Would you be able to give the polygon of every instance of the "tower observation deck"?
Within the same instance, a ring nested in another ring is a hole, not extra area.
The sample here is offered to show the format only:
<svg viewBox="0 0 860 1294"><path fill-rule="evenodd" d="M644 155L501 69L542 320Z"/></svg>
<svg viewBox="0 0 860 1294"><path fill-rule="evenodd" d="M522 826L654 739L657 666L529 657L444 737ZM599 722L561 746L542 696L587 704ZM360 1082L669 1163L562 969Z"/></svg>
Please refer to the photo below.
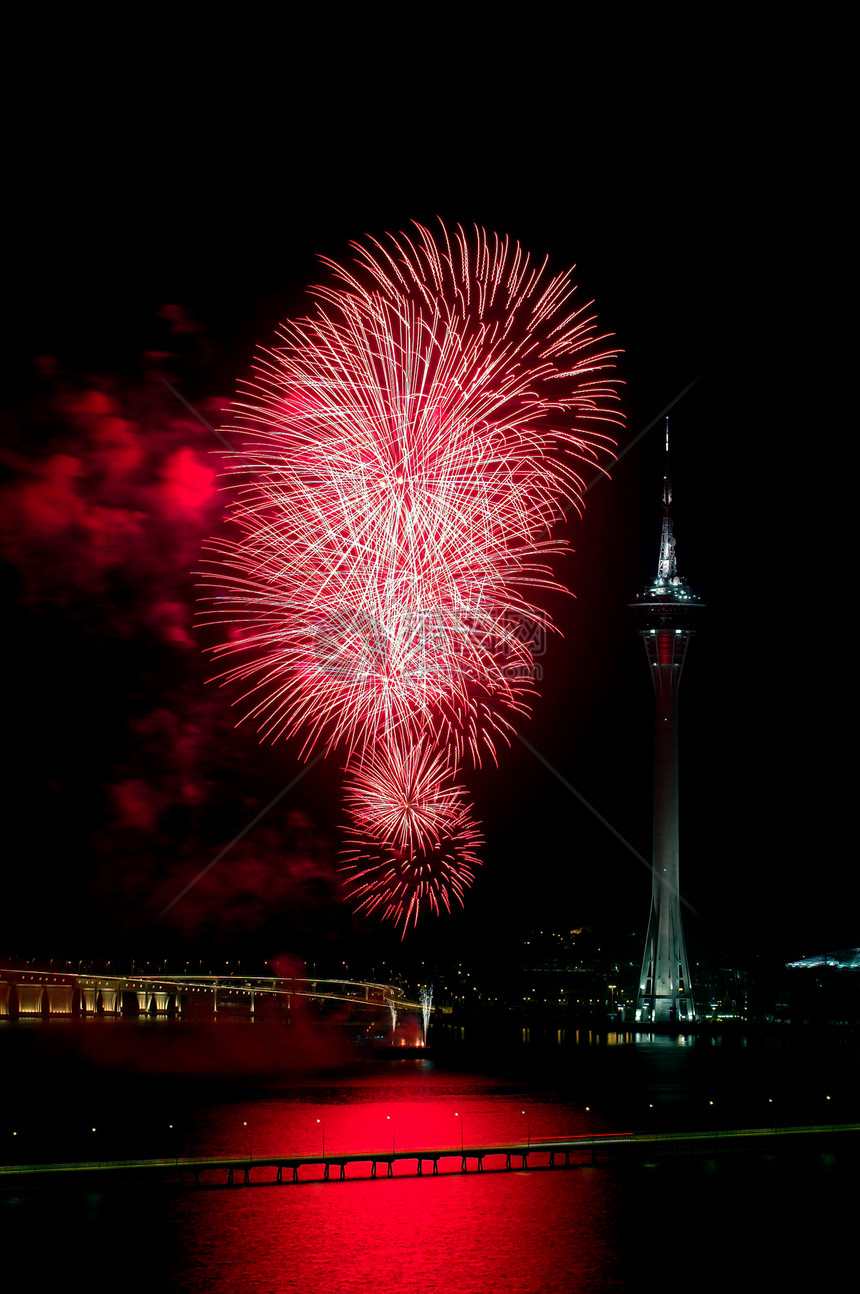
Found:
<svg viewBox="0 0 860 1294"><path fill-rule="evenodd" d="M681 916L679 875L678 694L683 665L698 615L704 606L678 573L671 511L672 495L668 464L669 438L667 417L666 426L662 529L656 579L631 604L645 649L655 693L655 737L652 889L650 913L637 997L636 1022L647 1023L690 1022L696 1015Z"/></svg>

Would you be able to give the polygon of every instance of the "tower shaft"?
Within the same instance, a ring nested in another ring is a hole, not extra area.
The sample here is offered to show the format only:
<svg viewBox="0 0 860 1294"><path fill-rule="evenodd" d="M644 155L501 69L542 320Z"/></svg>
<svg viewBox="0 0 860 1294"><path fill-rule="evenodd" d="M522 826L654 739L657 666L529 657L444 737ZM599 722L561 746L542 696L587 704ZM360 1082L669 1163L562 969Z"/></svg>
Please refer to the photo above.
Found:
<svg viewBox="0 0 860 1294"><path fill-rule="evenodd" d="M651 904L637 1002L636 1019L643 1022L684 1022L694 1019L695 1010L681 915L679 879L678 689L690 632L683 629L661 628L643 630L642 635L655 689L655 717L652 887Z"/></svg>

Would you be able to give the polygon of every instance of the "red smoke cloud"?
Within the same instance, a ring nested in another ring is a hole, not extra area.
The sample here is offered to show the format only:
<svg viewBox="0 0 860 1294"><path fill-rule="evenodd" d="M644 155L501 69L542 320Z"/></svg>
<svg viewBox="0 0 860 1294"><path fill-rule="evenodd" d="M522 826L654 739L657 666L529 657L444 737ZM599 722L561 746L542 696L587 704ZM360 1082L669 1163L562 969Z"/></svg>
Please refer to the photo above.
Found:
<svg viewBox="0 0 860 1294"><path fill-rule="evenodd" d="M75 872L69 884L88 914L99 909L113 932L147 928L219 943L285 921L287 931L337 902L340 885L325 840L284 804L221 861L158 926L157 913L253 818L272 791L260 792L254 771L261 757L254 733L236 733L228 696L204 685L209 670L193 627L196 601L193 571L223 504L216 485L220 446L214 435L187 413L155 373L142 380L95 378L75 388L45 356L38 367L44 387L9 420L0 501L0 548L35 649L26 661L18 727L36 753L27 790L39 815L45 786L52 788L39 865ZM193 339L197 327L180 311L169 314L173 330ZM225 401L211 398L198 406L217 426Z"/></svg>

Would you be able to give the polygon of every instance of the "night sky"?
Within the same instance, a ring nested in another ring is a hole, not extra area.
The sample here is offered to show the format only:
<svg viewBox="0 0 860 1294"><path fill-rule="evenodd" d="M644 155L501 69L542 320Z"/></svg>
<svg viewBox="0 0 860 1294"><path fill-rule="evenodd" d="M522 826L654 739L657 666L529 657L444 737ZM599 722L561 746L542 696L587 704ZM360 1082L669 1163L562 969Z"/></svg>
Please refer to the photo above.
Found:
<svg viewBox="0 0 860 1294"><path fill-rule="evenodd" d="M70 76L50 86L50 130L30 124L18 137L3 445L2 538L7 609L6 840L0 950L4 956L229 958L397 956L397 938L353 918L338 893L342 771L336 757L317 765L163 918L158 914L300 770L297 741L262 748L229 705L238 693L213 687L194 616L200 545L219 526L218 441L164 383L215 425L260 342L268 345L279 321L309 309L308 286L327 277L316 256L345 259L350 239L442 219L509 234L560 271L575 263L579 292L620 346L628 443L691 383L672 411L676 538L680 570L708 606L687 660L681 694L682 883L690 948L729 966L856 945L854 661L849 490L855 435L838 309L849 257L839 132L825 107L775 75L764 92L739 59L731 66L731 109L716 79L678 74L618 89L610 76L579 99L572 71L545 97L514 90L501 68L441 110L401 111L402 85L359 77L321 95L293 82L255 118L164 64L161 94L121 86L119 74ZM655 573L660 523L662 424L656 425L589 494L559 573L577 597L549 604L560 630L543 661L542 693L521 733L641 854L650 854L652 694L628 602ZM650 879L642 864L516 739L499 763L465 775L485 836L484 863L464 911L408 937L421 955L499 953L531 925L645 932Z"/></svg>

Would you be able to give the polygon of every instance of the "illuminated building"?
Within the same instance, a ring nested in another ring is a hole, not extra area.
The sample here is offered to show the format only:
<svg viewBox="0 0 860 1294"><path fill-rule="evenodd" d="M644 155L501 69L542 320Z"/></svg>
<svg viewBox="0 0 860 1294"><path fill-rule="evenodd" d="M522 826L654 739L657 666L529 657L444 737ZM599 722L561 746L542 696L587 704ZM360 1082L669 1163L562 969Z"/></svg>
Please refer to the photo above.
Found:
<svg viewBox="0 0 860 1294"><path fill-rule="evenodd" d="M678 574L671 511L672 494L668 468L669 437L667 417L663 495L663 517L657 575L646 591L631 604L644 645L655 692L655 739L654 802L651 906L637 997L636 1020L643 1023L689 1022L695 1018L693 992L682 924L679 879L678 694L683 665L696 620L703 606Z"/></svg>

